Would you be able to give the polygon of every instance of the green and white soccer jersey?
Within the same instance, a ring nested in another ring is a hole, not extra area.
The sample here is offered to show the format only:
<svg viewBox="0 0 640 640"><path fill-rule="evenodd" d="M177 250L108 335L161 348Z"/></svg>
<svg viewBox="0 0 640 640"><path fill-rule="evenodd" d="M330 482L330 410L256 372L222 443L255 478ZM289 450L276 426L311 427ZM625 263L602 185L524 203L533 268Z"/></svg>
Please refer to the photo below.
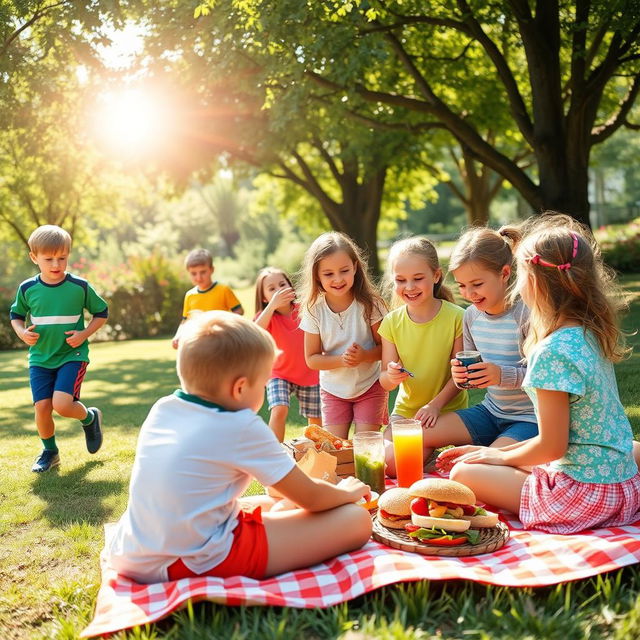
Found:
<svg viewBox="0 0 640 640"><path fill-rule="evenodd" d="M40 335L39 340L29 348L29 365L56 369L67 362L76 361L88 361L88 341L75 348L68 345L66 331L76 330L80 331L84 329L84 308L95 317L108 317L107 303L100 297L86 280L67 273L63 281L54 285L44 283L38 275L20 284L10 312L11 319L21 319L25 321L26 326L35 325L34 331Z"/></svg>

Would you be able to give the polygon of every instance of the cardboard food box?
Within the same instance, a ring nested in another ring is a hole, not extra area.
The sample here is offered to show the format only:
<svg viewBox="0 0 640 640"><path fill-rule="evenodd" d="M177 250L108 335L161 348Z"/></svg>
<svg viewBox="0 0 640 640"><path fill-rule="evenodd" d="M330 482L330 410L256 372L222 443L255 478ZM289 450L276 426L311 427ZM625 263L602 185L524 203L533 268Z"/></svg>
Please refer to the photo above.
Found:
<svg viewBox="0 0 640 640"><path fill-rule="evenodd" d="M355 475L353 447L341 449L321 449L336 458L336 474L341 478ZM297 438L283 443L286 448L297 462L303 457L307 449L314 448L314 443L305 438Z"/></svg>

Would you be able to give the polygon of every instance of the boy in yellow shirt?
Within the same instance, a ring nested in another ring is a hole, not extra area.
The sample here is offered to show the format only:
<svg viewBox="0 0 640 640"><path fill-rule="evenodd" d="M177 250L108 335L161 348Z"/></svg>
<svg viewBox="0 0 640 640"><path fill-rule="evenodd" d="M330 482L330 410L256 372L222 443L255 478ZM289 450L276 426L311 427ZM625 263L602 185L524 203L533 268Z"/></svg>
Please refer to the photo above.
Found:
<svg viewBox="0 0 640 640"><path fill-rule="evenodd" d="M172 341L173 348L177 349L182 326L194 311L203 311L220 310L229 311L243 315L244 311L238 299L234 293L228 286L212 280L214 270L211 253L205 249L194 249L187 256L185 260L185 266L194 287L186 292L184 300L182 317L181 322Z"/></svg>

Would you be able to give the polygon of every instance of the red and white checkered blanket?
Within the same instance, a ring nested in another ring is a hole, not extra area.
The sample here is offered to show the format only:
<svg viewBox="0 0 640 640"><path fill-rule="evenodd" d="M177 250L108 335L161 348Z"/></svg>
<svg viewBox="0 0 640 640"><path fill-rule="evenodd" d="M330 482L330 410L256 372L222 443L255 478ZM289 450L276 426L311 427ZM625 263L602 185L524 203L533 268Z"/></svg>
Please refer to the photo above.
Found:
<svg viewBox="0 0 640 640"><path fill-rule="evenodd" d="M553 535L535 531L524 531L519 521L510 516L500 514L511 530L511 538L502 548L490 554L456 558L426 556L392 549L372 540L359 551L341 555L332 561L260 581L241 577L227 578L190 578L160 584L140 585L117 575L112 569L103 566L103 581L98 595L94 619L80 635L88 637L111 633L126 628L156 621L185 605L188 600L207 600L226 605L271 605L304 608L326 607L347 601L383 586L395 583L422 580L466 579L488 584L521 587L543 586L584 578L640 562L640 521L631 526L593 530L574 535Z"/></svg>

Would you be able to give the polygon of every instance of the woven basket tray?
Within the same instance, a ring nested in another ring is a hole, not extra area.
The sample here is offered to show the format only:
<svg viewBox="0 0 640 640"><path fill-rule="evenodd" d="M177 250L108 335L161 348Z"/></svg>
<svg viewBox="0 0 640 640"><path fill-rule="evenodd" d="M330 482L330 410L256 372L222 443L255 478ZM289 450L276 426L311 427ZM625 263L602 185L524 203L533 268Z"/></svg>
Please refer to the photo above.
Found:
<svg viewBox="0 0 640 640"><path fill-rule="evenodd" d="M493 552L502 547L509 538L509 531L506 525L499 521L496 527L479 529L480 533L480 539L478 544L474 545L467 543L458 546L446 547L430 545L419 542L409 536L406 531L399 529L391 529L380 524L376 516L373 516L373 539L395 549L427 555L446 556L455 557L476 555Z"/></svg>

